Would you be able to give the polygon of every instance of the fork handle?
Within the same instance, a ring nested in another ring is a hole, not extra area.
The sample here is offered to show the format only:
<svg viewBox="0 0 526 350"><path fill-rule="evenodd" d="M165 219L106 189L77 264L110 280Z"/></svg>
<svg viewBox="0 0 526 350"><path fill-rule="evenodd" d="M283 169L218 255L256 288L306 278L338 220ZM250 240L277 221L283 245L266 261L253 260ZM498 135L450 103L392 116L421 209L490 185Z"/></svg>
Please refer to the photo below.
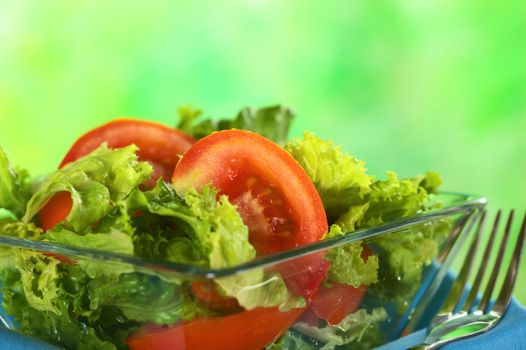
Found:
<svg viewBox="0 0 526 350"><path fill-rule="evenodd" d="M430 344L423 343L416 345L409 348L406 350L432 350L438 348L437 344Z"/></svg>

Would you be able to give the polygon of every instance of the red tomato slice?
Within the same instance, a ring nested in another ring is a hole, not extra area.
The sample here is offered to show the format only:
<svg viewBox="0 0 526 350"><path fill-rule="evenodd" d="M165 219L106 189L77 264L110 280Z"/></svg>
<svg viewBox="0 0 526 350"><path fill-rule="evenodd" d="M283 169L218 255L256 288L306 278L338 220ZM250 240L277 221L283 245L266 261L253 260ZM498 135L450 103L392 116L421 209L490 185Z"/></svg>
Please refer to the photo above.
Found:
<svg viewBox="0 0 526 350"><path fill-rule="evenodd" d="M172 180L176 189L183 193L192 187L197 189L210 182L218 189L220 194L225 194L235 204L249 230L249 240L254 245L259 256L265 255L318 241L327 230L327 221L322 202L312 182L301 166L283 149L271 141L255 133L239 130L226 130L211 134L195 143L187 152L175 168ZM304 258L303 263L297 261L277 267L286 276L285 281L290 290L309 299L323 278L326 268L321 262L322 256ZM296 273L298 263L301 265L302 273Z"/></svg>
<svg viewBox="0 0 526 350"><path fill-rule="evenodd" d="M309 306L309 310L313 312L318 318L325 320L330 324L338 324L348 315L357 310L362 301L367 289L366 286L360 286L358 289L350 285L340 284L333 283L332 288L321 286Z"/></svg>
<svg viewBox="0 0 526 350"><path fill-rule="evenodd" d="M350 285L331 282L331 287L321 286L313 298L307 311L302 316L302 320L317 326L318 319L322 319L326 321L330 324L338 324L348 315L357 310L361 303L366 293L367 287L363 286L356 288ZM366 259L374 253L368 246L364 245L361 255L363 259Z"/></svg>
<svg viewBox="0 0 526 350"><path fill-rule="evenodd" d="M210 182L223 194L227 195L232 203L236 204L243 219L250 231L250 240L259 255L265 255L318 241L327 230L327 220L321 200L313 184L301 166L283 149L268 139L251 132L239 130L226 130L211 134L195 143L176 166L172 180L176 189L182 193L191 188L199 188Z"/></svg>
<svg viewBox="0 0 526 350"><path fill-rule="evenodd" d="M260 350L283 334L302 313L304 309L295 309L285 312L281 312L276 308L258 308L218 318L204 318L167 328L156 326L145 327L128 339L126 344L133 350L217 350L229 349L244 350Z"/></svg>
<svg viewBox="0 0 526 350"><path fill-rule="evenodd" d="M161 177L169 181L175 167L181 156L195 141L192 137L176 129L153 122L127 119L117 119L92 130L80 137L73 145L60 164L59 168L88 154L97 148L105 141L110 148L119 148L134 144L139 148L137 153L140 159L149 162L154 170L151 178L144 183L145 187L153 187L157 179ZM41 227L45 230L52 228L67 217L71 209L72 203L68 193L64 192L56 195L43 207L40 213Z"/></svg>
<svg viewBox="0 0 526 350"><path fill-rule="evenodd" d="M119 148L134 144L139 148L137 153L140 159L147 161L151 164L154 169L154 173L152 177L153 184L159 177L163 177L166 181L170 180L173 170L181 157L192 145L195 141L192 137L179 130L157 123L147 121L127 119L117 119L92 130L80 137L73 145L62 161L59 168L90 153L100 146L103 142L107 142L109 148Z"/></svg>
<svg viewBox="0 0 526 350"><path fill-rule="evenodd" d="M278 271L284 279L284 280L289 291L296 295L300 295L306 298L308 303L318 290L330 266L328 262L323 259L324 254L320 253L316 253L289 261L272 268L272 270Z"/></svg>
<svg viewBox="0 0 526 350"><path fill-rule="evenodd" d="M40 225L43 230L46 231L52 228L67 217L72 207L73 203L69 192L59 192L53 196L39 212L40 221Z"/></svg>

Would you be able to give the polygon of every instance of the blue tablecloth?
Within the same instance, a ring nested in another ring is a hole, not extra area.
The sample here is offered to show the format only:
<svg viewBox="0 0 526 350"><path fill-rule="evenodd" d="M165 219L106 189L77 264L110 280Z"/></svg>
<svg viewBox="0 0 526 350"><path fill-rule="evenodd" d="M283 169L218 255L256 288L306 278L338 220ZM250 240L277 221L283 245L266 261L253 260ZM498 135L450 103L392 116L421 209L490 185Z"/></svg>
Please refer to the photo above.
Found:
<svg viewBox="0 0 526 350"><path fill-rule="evenodd" d="M511 350L526 349L526 309L514 299L511 304L505 316L495 328L483 334L446 345L441 349L448 350L497 350L504 349ZM389 343L376 349L377 350L393 350L406 349L411 346L421 343L425 338L425 330L421 330L405 337Z"/></svg>

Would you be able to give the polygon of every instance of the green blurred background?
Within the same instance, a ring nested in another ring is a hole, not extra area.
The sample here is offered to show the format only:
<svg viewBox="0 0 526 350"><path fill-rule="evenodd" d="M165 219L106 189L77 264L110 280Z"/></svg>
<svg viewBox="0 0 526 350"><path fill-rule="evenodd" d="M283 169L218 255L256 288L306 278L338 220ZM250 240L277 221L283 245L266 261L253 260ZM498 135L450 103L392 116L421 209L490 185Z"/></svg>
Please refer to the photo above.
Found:
<svg viewBox="0 0 526 350"><path fill-rule="evenodd" d="M442 173L445 189L487 195L492 207L525 209L526 137L526 6L525 0L473 1L466 0L426 1L240 1L47 1L0 0L0 142L15 163L25 166L36 176L55 168L70 145L84 131L117 116L135 116L175 125L177 105L190 104L203 108L210 116L230 116L246 105L260 106L283 102L299 113L292 132L296 135L307 129L334 140L367 162L370 173L382 176L390 168L405 177L432 169ZM517 295L526 304L526 266L522 268Z"/></svg>

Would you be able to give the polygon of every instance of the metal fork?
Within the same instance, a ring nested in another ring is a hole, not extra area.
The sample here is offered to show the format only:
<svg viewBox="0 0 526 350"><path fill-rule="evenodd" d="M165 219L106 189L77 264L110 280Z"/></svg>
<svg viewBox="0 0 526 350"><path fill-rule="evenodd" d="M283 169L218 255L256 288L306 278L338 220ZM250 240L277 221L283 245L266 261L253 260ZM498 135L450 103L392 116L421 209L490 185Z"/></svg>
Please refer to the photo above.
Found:
<svg viewBox="0 0 526 350"><path fill-rule="evenodd" d="M516 279L526 232L526 214L524 217L506 276L496 300L493 304L491 299L505 251L513 220L514 210L510 212L492 272L480 302L477 297L483 278L486 273L488 262L498 228L502 212L499 210L494 221L489 239L485 249L481 264L470 291L466 298L464 292L475 257L486 219L485 213L482 214L472 243L467 254L460 272L446 300L438 313L433 319L427 330L428 334L424 343L410 348L410 350L427 350L436 349L448 343L485 332L494 327L505 313L509 305Z"/></svg>

